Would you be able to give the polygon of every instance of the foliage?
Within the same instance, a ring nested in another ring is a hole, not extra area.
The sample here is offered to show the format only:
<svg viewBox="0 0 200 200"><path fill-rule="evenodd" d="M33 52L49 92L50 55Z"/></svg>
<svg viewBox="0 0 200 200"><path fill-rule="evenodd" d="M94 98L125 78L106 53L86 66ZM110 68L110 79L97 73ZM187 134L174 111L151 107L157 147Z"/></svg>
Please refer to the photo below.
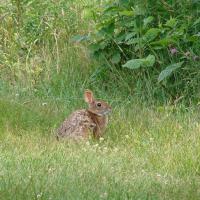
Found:
<svg viewBox="0 0 200 200"><path fill-rule="evenodd" d="M82 37L87 38L92 57L100 61L101 65L113 66L119 70L122 75L121 67L125 67L129 68L125 76L125 80L128 84L141 85L147 85L147 81L152 87L150 92L160 97L164 94L173 100L183 95L187 99L194 98L198 99L199 95L200 73L199 68L200 34L199 36L200 24L200 1L173 1L169 0L155 1L148 0L144 1L132 1L114 0L106 2L100 7L87 8L86 16L93 20L94 24L94 30L90 30L89 34ZM179 61L183 64L175 70L168 70L168 65L178 65ZM131 90L143 90L143 91L149 88L135 88L131 85ZM126 77L132 75L132 82ZM110 70L108 66L107 74ZM117 71L111 71L114 73ZM120 85L119 81L117 84Z"/></svg>
<svg viewBox="0 0 200 200"><path fill-rule="evenodd" d="M66 77L66 71L69 66L74 66L74 68L69 70L68 75L72 71L76 71L80 62L84 67L87 59L80 46L71 44L70 41L71 36L78 33L80 25L83 32L87 25L83 22L80 10L81 10L86 1L82 1L78 4L79 1L72 1L58 0L60 1L46 0L42 1L38 0L12 0L14 1L6 0L0 5L0 78L7 82L11 85L28 88L33 91L39 87L44 87L43 84L50 85L55 82L55 74L57 74L57 78L61 79L65 75ZM78 61L77 57L81 58Z"/></svg>
<svg viewBox="0 0 200 200"><path fill-rule="evenodd" d="M57 1L47 0L43 1L35 0L28 1L24 0L4 0L0 7L0 79L7 82L11 87L25 88L32 92L37 90L39 94L66 96L66 85L73 88L79 85L80 89L87 86L97 90L101 89L129 99L136 96L145 101L157 100L161 102L174 101L180 99L190 102L191 99L199 101L200 92L199 87L200 80L199 63L199 31L200 27L199 12L199 1L172 2L172 1L128 1L118 0L101 1L95 0L91 1L85 0L66 1L62 0ZM180 62L184 62L181 67L166 73L167 67ZM96 63L88 59L88 54L84 44L88 44L92 57L100 61ZM165 73L165 78L159 81L163 73Z"/></svg>

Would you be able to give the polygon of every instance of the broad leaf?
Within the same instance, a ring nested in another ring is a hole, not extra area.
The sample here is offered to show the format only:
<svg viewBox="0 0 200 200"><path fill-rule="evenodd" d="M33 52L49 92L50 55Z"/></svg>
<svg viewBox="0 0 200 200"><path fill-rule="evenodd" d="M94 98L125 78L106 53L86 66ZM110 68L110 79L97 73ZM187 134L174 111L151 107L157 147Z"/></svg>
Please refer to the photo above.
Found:
<svg viewBox="0 0 200 200"><path fill-rule="evenodd" d="M149 56L145 59L144 60L143 62L144 66L150 67L154 65L155 61L155 56L153 55L147 55Z"/></svg>
<svg viewBox="0 0 200 200"><path fill-rule="evenodd" d="M140 68L140 67L142 63L141 59L133 59L131 60L130 60L125 64L121 66L124 67L131 69L136 69Z"/></svg>
<svg viewBox="0 0 200 200"><path fill-rule="evenodd" d="M102 43L97 43L91 44L89 45L89 49L93 52L101 50L105 48L106 47L106 43L100 42Z"/></svg>
<svg viewBox="0 0 200 200"><path fill-rule="evenodd" d="M149 55L148 57L140 59L134 59L130 60L126 63L123 65L121 66L124 67L131 69L137 69L141 67L150 67L154 65L155 61L155 56L153 55Z"/></svg>
<svg viewBox="0 0 200 200"><path fill-rule="evenodd" d="M158 80L158 82L160 82L164 80L165 78L169 77L172 73L173 72L177 69L181 67L182 66L184 62L180 62L178 63L172 64L168 66L162 71L161 72L159 75Z"/></svg>
<svg viewBox="0 0 200 200"><path fill-rule="evenodd" d="M153 42L149 43L154 46L159 46L166 47L170 44L175 44L176 42L174 39L170 38L163 38L163 39Z"/></svg>
<svg viewBox="0 0 200 200"><path fill-rule="evenodd" d="M160 32L160 29L156 28L152 28L150 29L146 32L144 36L144 40L147 42L149 42L153 40L157 37Z"/></svg>
<svg viewBox="0 0 200 200"><path fill-rule="evenodd" d="M103 34L110 35L112 35L114 33L115 25L114 23L110 23L107 25L108 24L105 25L104 23L104 25L99 32Z"/></svg>

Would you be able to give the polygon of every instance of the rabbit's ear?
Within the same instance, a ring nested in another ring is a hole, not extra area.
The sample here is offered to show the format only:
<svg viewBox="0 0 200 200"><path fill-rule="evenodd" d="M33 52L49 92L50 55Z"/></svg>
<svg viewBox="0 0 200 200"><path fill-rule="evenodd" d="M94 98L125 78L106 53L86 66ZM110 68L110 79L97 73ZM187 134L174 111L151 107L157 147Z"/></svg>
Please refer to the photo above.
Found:
<svg viewBox="0 0 200 200"><path fill-rule="evenodd" d="M94 102L94 97L92 91L88 90L86 90L84 94L84 96L85 102L89 103L89 104Z"/></svg>

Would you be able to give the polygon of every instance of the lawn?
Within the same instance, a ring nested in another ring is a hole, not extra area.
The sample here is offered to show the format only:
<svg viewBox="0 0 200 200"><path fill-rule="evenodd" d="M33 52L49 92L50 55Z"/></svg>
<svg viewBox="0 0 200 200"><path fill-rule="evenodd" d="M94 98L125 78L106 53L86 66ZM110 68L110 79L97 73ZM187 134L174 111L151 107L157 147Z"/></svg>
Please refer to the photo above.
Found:
<svg viewBox="0 0 200 200"><path fill-rule="evenodd" d="M0 167L0 193L1 199L91 199L199 199L200 191L199 189L200 185L199 170L200 163L199 159L200 153L200 127L198 114L195 108L188 110L182 107L163 107L149 108L144 106L138 105L131 106L130 102L127 106L115 107L111 116L109 125L104 138L100 139L100 141L92 140L81 142L74 142L66 140L58 142L54 136L55 128L61 123L64 116L60 108L55 109L55 105L50 101L45 104L37 100L25 104L16 97L13 99L3 97L0 102L1 120Z"/></svg>

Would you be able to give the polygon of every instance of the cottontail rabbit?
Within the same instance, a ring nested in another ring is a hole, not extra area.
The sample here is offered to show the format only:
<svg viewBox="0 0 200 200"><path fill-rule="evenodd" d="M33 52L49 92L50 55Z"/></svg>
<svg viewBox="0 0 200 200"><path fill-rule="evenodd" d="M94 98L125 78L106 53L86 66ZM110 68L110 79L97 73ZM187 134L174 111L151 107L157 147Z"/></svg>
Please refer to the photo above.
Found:
<svg viewBox="0 0 200 200"><path fill-rule="evenodd" d="M57 137L57 139L64 137L75 138L73 139L84 138L88 138L88 137L91 132L93 136L97 138L101 137L106 126L108 122L108 114L111 110L111 106L110 106L105 102L101 100L96 100L93 95L92 91L88 90L86 90L84 94L84 98L86 103L88 103L88 107L90 108L86 109L78 110L74 112L66 119L65 120L58 130Z"/></svg>

